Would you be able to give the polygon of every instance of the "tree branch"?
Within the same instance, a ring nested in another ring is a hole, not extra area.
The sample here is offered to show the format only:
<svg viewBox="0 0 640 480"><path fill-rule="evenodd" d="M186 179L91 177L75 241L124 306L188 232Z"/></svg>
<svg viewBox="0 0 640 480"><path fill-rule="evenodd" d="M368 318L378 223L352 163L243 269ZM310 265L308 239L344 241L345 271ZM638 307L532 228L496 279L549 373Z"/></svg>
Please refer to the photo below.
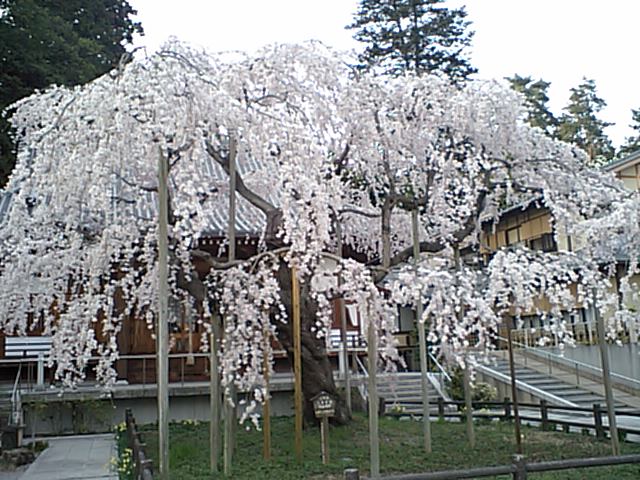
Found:
<svg viewBox="0 0 640 480"><path fill-rule="evenodd" d="M279 209L263 198L248 188L245 184L241 175L236 170L236 191L254 206L263 212L268 217ZM205 140L206 151L224 170L228 175L230 171L229 166L229 159L222 156L211 144L208 140Z"/></svg>

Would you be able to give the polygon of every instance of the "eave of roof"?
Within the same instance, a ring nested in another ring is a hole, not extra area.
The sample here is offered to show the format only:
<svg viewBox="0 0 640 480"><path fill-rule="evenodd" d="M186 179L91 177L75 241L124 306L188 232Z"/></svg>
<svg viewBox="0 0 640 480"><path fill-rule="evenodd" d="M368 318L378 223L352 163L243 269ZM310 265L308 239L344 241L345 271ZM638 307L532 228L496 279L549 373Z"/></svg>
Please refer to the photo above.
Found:
<svg viewBox="0 0 640 480"><path fill-rule="evenodd" d="M615 171L640 161L640 149L634 152L619 159L613 161L602 167L602 170L610 172Z"/></svg>

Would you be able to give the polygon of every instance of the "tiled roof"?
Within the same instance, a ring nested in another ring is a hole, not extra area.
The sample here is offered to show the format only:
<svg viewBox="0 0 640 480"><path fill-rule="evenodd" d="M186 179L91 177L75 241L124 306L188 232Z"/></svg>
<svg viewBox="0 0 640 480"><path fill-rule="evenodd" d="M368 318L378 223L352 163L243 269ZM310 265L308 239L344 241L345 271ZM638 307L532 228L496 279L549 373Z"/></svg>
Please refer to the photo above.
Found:
<svg viewBox="0 0 640 480"><path fill-rule="evenodd" d="M236 202L236 235L241 236L259 236L264 229L266 222L265 217L262 212L238 195ZM205 212L205 225L201 236L208 237L220 237L226 235L228 222L228 195L220 194L224 196ZM155 216L156 208L156 201L155 194L148 192L142 192L135 197L135 205L128 202L114 202L114 209L125 210L139 218L150 219ZM227 175L222 168L209 158L203 164L203 175L210 176L212 185L219 185L227 180ZM5 190L0 190L0 227L4 222L9 212L13 194ZM244 161L238 163L238 170L240 174L247 174L261 169L260 163L256 161ZM277 203L277 195L272 193L267 199L273 203ZM117 181L113 189L114 193L120 190ZM116 193L114 196L119 197Z"/></svg>

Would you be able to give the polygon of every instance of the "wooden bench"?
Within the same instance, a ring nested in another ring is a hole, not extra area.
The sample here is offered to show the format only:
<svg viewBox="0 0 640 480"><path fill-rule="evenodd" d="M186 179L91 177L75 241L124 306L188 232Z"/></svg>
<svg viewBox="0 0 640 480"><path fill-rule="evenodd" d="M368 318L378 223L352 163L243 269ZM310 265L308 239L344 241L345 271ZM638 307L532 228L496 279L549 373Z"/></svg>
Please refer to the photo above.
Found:
<svg viewBox="0 0 640 480"><path fill-rule="evenodd" d="M51 348L52 342L51 336L19 336L17 337L5 337L5 358L30 358L42 356L47 357Z"/></svg>

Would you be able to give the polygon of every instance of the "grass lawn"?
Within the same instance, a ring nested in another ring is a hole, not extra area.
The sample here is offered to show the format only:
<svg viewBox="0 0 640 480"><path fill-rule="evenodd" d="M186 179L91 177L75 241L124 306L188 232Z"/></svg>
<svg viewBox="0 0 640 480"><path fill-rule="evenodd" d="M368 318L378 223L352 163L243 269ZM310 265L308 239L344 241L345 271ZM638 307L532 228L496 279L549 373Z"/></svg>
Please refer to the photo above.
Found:
<svg viewBox="0 0 640 480"><path fill-rule="evenodd" d="M357 416L348 427L331 427L330 432L330 465L322 465L320 455L320 437L318 428L304 430L303 463L296 463L293 451L293 418L276 418L272 420L272 460L267 463L262 460L262 432L239 430L232 479L340 479L346 467L357 467L364 476L368 473L368 435L366 416ZM514 449L513 425L495 422L476 424L477 446L473 449L467 445L464 424L445 422L432 423L433 453L426 456L422 451L421 422L395 419L383 416L380 421L381 474L422 472L508 464ZM170 435L170 468L172 480L210 479L209 466L209 440L207 423L191 424L171 424ZM610 444L606 441L598 441L592 436L554 432L545 432L525 426L523 430L525 454L528 461L537 461L610 455ZM640 479L640 464L614 467L602 467L543 474L530 474L529 478L537 480L548 479ZM157 435L152 426L143 428L148 453L157 466ZM640 453L640 445L623 443L622 453Z"/></svg>

